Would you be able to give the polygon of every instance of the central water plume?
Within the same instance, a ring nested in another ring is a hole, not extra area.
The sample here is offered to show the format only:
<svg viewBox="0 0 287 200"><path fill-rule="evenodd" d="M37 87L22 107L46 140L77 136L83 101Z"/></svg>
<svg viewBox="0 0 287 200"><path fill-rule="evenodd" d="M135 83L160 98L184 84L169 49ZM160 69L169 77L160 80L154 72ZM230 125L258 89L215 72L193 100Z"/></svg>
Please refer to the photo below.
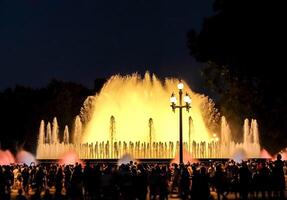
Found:
<svg viewBox="0 0 287 200"><path fill-rule="evenodd" d="M175 158L179 151L179 114L177 108L173 114L169 100L172 93L178 94L177 84L181 81L171 78L161 81L147 72L143 78L137 74L129 76L122 76L116 75L110 78L98 94L87 98L80 112L80 116L76 116L72 130L70 135L68 127L64 126L63 140L59 138L59 126L55 117L52 123L48 122L45 129L45 122L41 121L39 132L39 137L37 151L37 159L45 159L76 158L75 155L82 159L109 159L120 158L126 155L130 155L137 159L163 158L167 159ZM257 122L254 118L250 121L246 119L243 126L242 133L242 141L234 141L232 130L224 116L221 117L221 130L220 127L220 115L214 105L213 101L206 96L195 93L186 84L182 91L189 93L192 100L190 112L183 110L182 114L183 130L183 148L186 153L185 157L190 160L193 158L232 158L236 159L243 158L243 155L249 158L260 158L259 130Z"/></svg>
<svg viewBox="0 0 287 200"><path fill-rule="evenodd" d="M143 79L137 73L130 76L121 76L117 75L112 77L104 86L99 94L94 97L94 110L90 121L86 127L82 141L84 143L88 143L100 141L110 141L110 120L113 115L116 128L113 134L113 141L119 141L134 142L138 141L150 143L150 137L149 122L151 118L154 132L152 136L153 141L167 142L171 141L174 142L178 141L178 132L179 128L178 117L178 113L173 114L169 102L170 95L177 90L178 79L165 79L164 84L153 75L146 73ZM205 125L201 108L202 103L208 100L208 98L195 93L185 84L184 92L191 93L192 103L190 112L183 112L183 121L184 141L188 142L189 121L189 117L192 117L193 126L192 139L197 142L202 141L209 141L209 131Z"/></svg>

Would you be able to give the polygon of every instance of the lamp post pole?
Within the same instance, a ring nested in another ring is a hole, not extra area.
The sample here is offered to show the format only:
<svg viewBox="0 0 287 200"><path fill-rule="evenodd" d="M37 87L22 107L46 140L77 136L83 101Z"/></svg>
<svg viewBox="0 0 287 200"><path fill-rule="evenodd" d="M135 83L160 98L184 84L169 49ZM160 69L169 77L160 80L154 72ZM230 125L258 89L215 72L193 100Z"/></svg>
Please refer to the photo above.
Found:
<svg viewBox="0 0 287 200"><path fill-rule="evenodd" d="M183 135L182 130L183 132L182 125L182 89L179 89L179 160L180 164L183 163L183 141L182 141L183 139Z"/></svg>
<svg viewBox="0 0 287 200"><path fill-rule="evenodd" d="M191 103L191 100L187 92L183 99L185 103L185 105L182 104L182 100L183 88L184 86L182 82L181 81L178 85L179 93L179 105L176 105L176 101L177 101L175 96L174 93L172 94L170 99L171 103L172 110L173 110L174 112L177 107L179 110L179 163L182 164L183 162L183 136L182 119L182 109L185 108L189 112L190 107Z"/></svg>

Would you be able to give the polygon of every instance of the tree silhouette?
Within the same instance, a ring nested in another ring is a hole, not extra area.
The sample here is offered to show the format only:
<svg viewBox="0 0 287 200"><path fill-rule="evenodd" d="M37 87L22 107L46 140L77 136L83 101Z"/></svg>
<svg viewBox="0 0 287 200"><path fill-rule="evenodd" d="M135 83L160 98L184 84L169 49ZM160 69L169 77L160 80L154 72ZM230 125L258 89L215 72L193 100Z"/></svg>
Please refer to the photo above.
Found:
<svg viewBox="0 0 287 200"><path fill-rule="evenodd" d="M267 146L275 146L271 150L274 152L285 146L287 141L284 135L287 130L287 126L285 121L287 110L286 104L287 96L284 87L287 81L285 77L286 67L285 57L286 39L286 31L285 27L287 14L284 10L283 1L274 2L254 0L255 1L241 0L216 0L214 3L214 15L205 19L201 31L198 33L193 30L188 33L188 45L191 53L198 61L207 63L202 73L205 78L207 87L211 89L219 98L220 111L233 121L233 125L241 122L244 117L257 118L261 127L262 143Z"/></svg>
<svg viewBox="0 0 287 200"><path fill-rule="evenodd" d="M52 122L53 117L57 117L60 127L60 135L64 132L65 125L68 125L71 129L73 126L75 116L79 114L84 101L89 95L94 95L96 91L92 91L81 85L76 83L52 80L46 88L34 89L22 86L17 86L12 89L10 88L0 92L0 136L1 148L5 149L7 148L15 151L18 146L16 145L21 145L30 151L35 152L36 148L39 126L42 119L47 123L48 121ZM63 138L62 134L59 138ZM96 86L99 88L102 86Z"/></svg>

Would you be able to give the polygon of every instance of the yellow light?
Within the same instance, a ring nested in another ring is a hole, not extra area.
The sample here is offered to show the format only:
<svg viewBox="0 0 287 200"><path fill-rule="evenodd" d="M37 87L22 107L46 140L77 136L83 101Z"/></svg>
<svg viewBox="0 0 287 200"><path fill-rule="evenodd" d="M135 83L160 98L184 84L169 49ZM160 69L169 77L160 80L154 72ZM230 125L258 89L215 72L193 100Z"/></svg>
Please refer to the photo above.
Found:
<svg viewBox="0 0 287 200"><path fill-rule="evenodd" d="M184 87L184 85L181 81L177 86L179 90L182 90Z"/></svg>
<svg viewBox="0 0 287 200"><path fill-rule="evenodd" d="M170 102L167 101L177 85L178 79L166 79L164 83L147 73L143 79L137 74L130 76L114 76L109 79L100 92L94 98L91 119L85 128L82 141L84 143L88 142L91 143L106 141L110 141L110 117L113 115L115 119L115 128L114 141L132 141L149 142L149 129L148 122L151 117L153 120L153 140L160 142L175 142L179 140L178 131L179 130L178 115L174 115L171 111L170 106ZM192 92L190 88L186 84L185 88L188 93L192 95L193 102L193 106L189 113L183 111L183 141L188 141L188 133L189 127L188 118L191 116L193 120L193 128L192 137L196 142L203 141L209 141L209 131L206 126L203 119L202 103L208 100L208 98Z"/></svg>
<svg viewBox="0 0 287 200"><path fill-rule="evenodd" d="M184 102L190 104L191 103L191 99L187 93L185 97L184 95Z"/></svg>
<svg viewBox="0 0 287 200"><path fill-rule="evenodd" d="M173 93L172 96L170 98L170 102L176 104L177 100L175 96L174 95Z"/></svg>

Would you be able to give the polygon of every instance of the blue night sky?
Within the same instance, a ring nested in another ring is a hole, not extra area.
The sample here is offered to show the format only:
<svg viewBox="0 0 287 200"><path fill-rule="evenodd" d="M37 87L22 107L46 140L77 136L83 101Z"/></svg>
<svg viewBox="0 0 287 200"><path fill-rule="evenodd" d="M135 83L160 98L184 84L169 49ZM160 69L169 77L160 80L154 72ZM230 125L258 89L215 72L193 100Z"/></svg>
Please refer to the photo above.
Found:
<svg viewBox="0 0 287 200"><path fill-rule="evenodd" d="M173 76L187 80L193 88L200 88L199 64L190 56L187 48L186 35L189 30L193 29L200 30L203 18L212 14L212 0L183 0L179 1L169 0L84 0L0 0L0 89L20 84L35 87L45 86L53 78L81 83L89 87L93 87L93 81L97 78L108 77L113 74L118 73L125 74L137 71L141 73L147 70L156 73L159 77Z"/></svg>

